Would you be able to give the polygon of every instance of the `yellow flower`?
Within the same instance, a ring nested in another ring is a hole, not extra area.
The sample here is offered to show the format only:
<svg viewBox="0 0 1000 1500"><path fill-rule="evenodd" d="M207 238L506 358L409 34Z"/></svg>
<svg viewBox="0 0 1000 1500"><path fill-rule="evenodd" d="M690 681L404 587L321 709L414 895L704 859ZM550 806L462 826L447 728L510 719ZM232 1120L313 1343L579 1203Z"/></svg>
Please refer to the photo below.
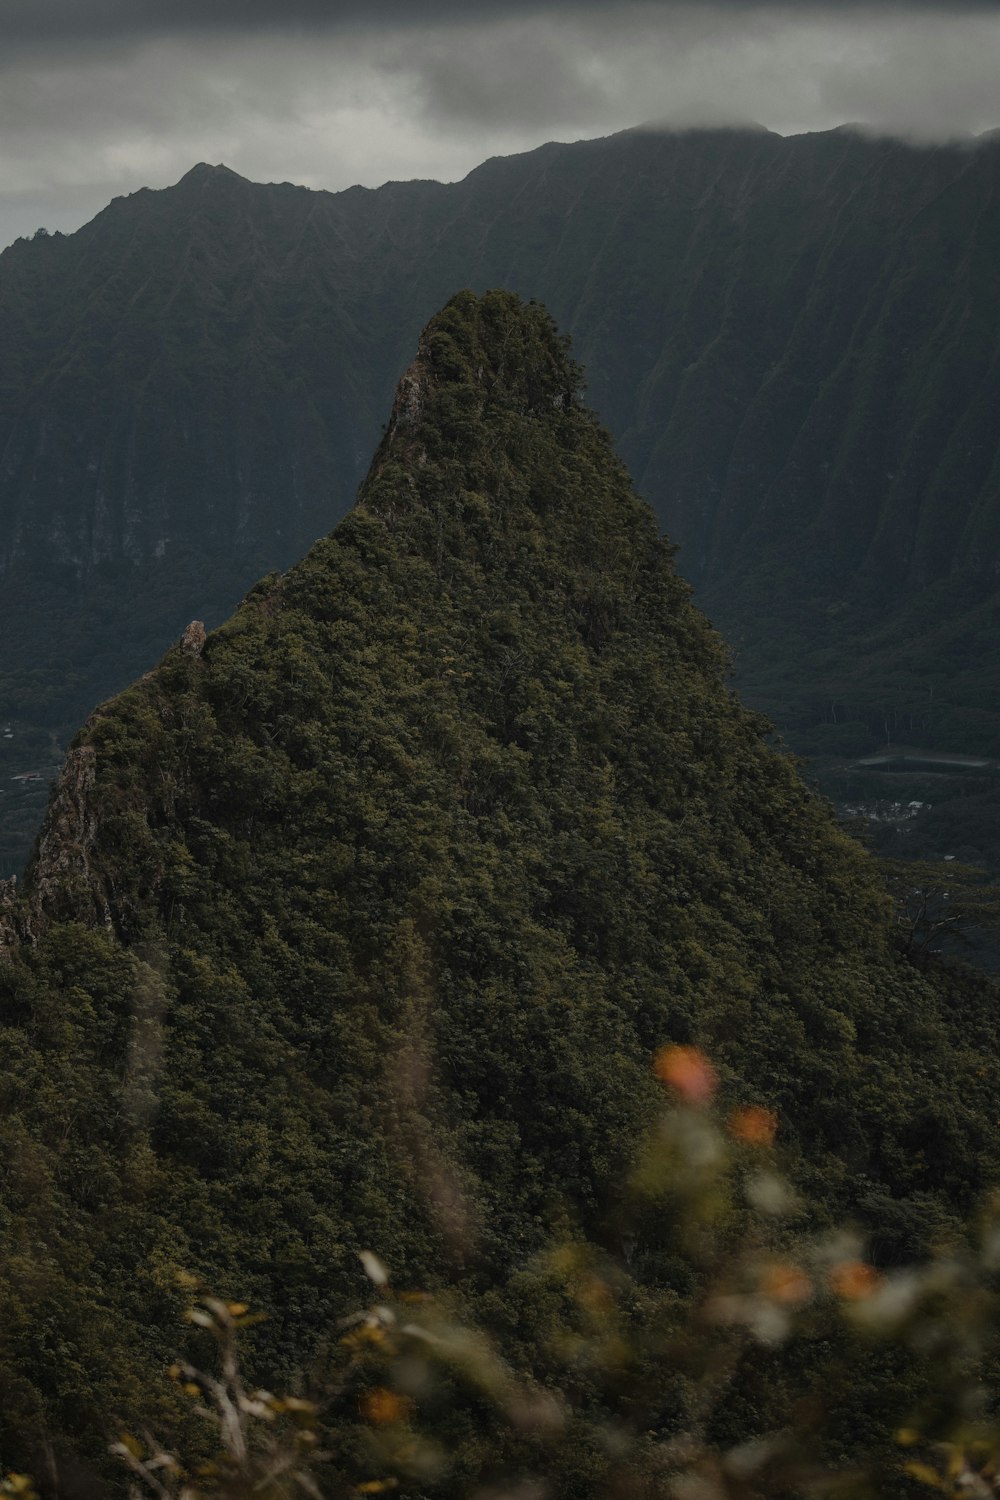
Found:
<svg viewBox="0 0 1000 1500"><path fill-rule="evenodd" d="M408 1415L411 1404L407 1399L388 1389L381 1387L377 1387L363 1394L360 1402L362 1414L366 1420L375 1425L387 1425L403 1420Z"/></svg>

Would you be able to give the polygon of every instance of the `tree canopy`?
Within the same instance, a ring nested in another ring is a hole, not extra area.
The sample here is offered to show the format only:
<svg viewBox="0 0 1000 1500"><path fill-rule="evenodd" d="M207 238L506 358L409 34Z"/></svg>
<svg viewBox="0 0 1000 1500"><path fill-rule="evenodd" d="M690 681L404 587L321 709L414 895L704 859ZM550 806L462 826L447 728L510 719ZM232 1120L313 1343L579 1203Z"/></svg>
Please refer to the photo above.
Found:
<svg viewBox="0 0 1000 1500"><path fill-rule="evenodd" d="M182 1338L180 1271L271 1316L248 1336L255 1378L282 1390L321 1360L337 1319L363 1296L358 1252L375 1246L404 1286L451 1289L523 1364L559 1316L560 1294L541 1291L530 1266L553 1243L618 1244L624 1179L661 1096L650 1062L664 1045L703 1047L718 1070L723 1105L773 1113L790 1175L814 1225L851 1219L871 1234L878 1264L897 1265L961 1224L996 1171L997 1044L991 987L909 964L892 943L891 908L873 863L844 833L728 687L726 650L693 605L654 520L580 395L580 375L546 311L503 292L455 297L426 329L354 511L289 573L264 579L220 630L188 633L155 670L94 714L72 745L22 897L4 907L0 1000L5 1062L0 1132L6 1241L0 1272L0 1443L8 1462L26 1470L100 1463L106 1413L166 1430L187 1419L155 1381ZM632 1272L651 1296L685 1299L700 1274L655 1211L628 1226ZM727 1423L750 1434L785 1386L781 1376ZM871 1375L883 1392L909 1389L899 1371Z"/></svg>

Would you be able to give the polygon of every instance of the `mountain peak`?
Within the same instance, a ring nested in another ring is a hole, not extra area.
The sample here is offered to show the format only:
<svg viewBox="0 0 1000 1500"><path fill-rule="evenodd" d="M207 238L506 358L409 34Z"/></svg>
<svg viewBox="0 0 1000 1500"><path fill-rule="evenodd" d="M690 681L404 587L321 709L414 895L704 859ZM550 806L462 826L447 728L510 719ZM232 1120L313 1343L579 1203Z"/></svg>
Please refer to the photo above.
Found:
<svg viewBox="0 0 1000 1500"><path fill-rule="evenodd" d="M524 415L550 415L574 405L583 387L582 371L569 354L569 343L542 306L500 289L477 296L469 290L455 295L424 329L415 358L399 382L385 438L371 470L376 475L388 460L411 454L415 446L423 448L429 436L433 446L462 444L467 437L474 442L482 430L468 421L504 409ZM459 411L467 420L456 421Z"/></svg>
<svg viewBox="0 0 1000 1500"><path fill-rule="evenodd" d="M415 360L403 382L416 371L436 388L467 386L524 411L549 410L571 403L582 388L582 372L569 353L569 339L560 334L546 309L534 301L525 302L513 293L497 289L478 296L468 290L456 294L430 322L421 336Z"/></svg>
<svg viewBox="0 0 1000 1500"><path fill-rule="evenodd" d="M179 181L177 187L185 184L196 185L212 182L216 183L226 180L243 182L248 181L223 163L211 164L204 162L199 162L188 171Z"/></svg>
<svg viewBox="0 0 1000 1500"><path fill-rule="evenodd" d="M777 137L775 132L758 121L751 119L735 118L728 120L709 120L685 119L667 115L662 117L654 117L628 129L622 134L647 135L701 136L746 135Z"/></svg>

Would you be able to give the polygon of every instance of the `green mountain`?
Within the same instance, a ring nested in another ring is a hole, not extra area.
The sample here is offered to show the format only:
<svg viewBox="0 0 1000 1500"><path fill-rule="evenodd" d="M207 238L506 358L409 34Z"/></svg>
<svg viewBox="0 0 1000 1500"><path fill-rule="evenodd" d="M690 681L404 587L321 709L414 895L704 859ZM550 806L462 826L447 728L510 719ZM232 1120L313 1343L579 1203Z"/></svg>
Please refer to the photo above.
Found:
<svg viewBox="0 0 1000 1500"><path fill-rule="evenodd" d="M596 419L580 402L580 377L546 312L505 292L456 296L426 329L353 512L288 573L266 578L218 631L191 627L158 667L93 715L70 749L22 895L3 905L0 1328L0 1455L84 1493L110 1418L167 1429L174 1418L157 1373L183 1339L178 1267L271 1313L254 1346L254 1374L276 1390L314 1360L340 1316L364 1298L356 1253L377 1248L404 1286L453 1286L524 1360L540 1313L526 1268L555 1233L615 1245L622 1179L658 1097L650 1056L666 1041L704 1046L721 1070L725 1100L777 1111L784 1152L815 1224L848 1214L873 1230L881 1264L901 1263L968 1212L997 1169L995 999L988 987L912 967L895 950L877 875L726 685L726 658ZM675 1247L655 1224L640 1227L631 1269L650 1292L678 1297L692 1284Z"/></svg>
<svg viewBox="0 0 1000 1500"><path fill-rule="evenodd" d="M193 615L216 624L262 571L289 565L348 508L418 329L457 287L503 286L542 299L570 334L589 374L590 397L680 554L680 568L736 649L741 688L806 751L854 754L889 739L995 756L999 751L995 561L998 514L997 183L1000 141L925 148L838 131L785 139L760 131L635 132L489 161L457 185L416 182L331 194L245 181L223 167L198 166L173 188L117 200L78 234L21 240L0 256L0 775L0 860L20 862L36 816L10 774L48 770L52 749L99 699L142 672Z"/></svg>

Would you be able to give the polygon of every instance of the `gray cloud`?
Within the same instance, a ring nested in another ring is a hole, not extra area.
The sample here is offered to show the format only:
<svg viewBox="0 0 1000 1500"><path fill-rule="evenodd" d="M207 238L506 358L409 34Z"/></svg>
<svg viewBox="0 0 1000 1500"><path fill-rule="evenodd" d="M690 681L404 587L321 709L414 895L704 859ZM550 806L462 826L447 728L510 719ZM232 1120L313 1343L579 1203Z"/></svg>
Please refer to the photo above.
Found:
<svg viewBox="0 0 1000 1500"><path fill-rule="evenodd" d="M4 0L0 29L0 41L4 46L29 45L45 48L64 42L95 44L203 32L238 33L297 30L329 31L345 26L380 30L414 24L415 0L279 0L160 0ZM791 15L816 14L847 17L860 10L884 15L933 13L957 15L995 12L997 0L703 0L701 9L739 16L761 10L765 4ZM470 23L493 25L525 16L605 14L614 8L607 0L419 0L419 21L423 25ZM651 0L648 7L667 19L673 11L686 8L685 0Z"/></svg>
<svg viewBox="0 0 1000 1500"><path fill-rule="evenodd" d="M758 121L784 134L858 121L899 134L939 138L978 132L997 122L996 80L1000 66L1000 14L996 7L957 10L869 5L854 7L798 6L793 15L782 5L706 5L679 2L670 6L639 4L484 25L431 29L407 40L404 62L422 96L426 118L443 130L457 121L468 127L503 124L513 117L542 129L577 130L591 121L609 130L645 119L704 124Z"/></svg>
<svg viewBox="0 0 1000 1500"><path fill-rule="evenodd" d="M679 124L755 120L786 133L860 120L899 132L946 136L999 124L995 81L1000 71L1000 16L996 4L871 1L855 4L783 0L548 0L543 4L434 0L416 7L391 0L319 5L315 0L282 0L278 27L273 3L160 4L160 0L5 0L0 30L0 244L37 226L71 229L116 194L175 181L196 159L223 160L246 176L334 188L413 176L460 177L485 157L529 148L545 139L601 135L652 118Z"/></svg>

